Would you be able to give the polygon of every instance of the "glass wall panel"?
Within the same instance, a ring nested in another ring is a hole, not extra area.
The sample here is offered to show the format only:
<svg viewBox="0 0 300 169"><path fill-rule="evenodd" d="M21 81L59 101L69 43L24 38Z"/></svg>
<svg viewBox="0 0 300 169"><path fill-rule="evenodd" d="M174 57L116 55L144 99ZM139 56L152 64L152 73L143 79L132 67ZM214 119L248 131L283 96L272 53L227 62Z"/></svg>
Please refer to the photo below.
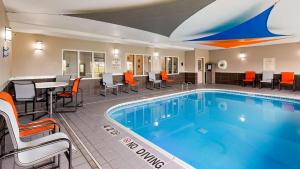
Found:
<svg viewBox="0 0 300 169"><path fill-rule="evenodd" d="M65 51L67 50L63 51L63 59L62 63L63 71L63 75L71 75L73 78L78 76L78 52L76 51Z"/></svg>
<svg viewBox="0 0 300 169"><path fill-rule="evenodd" d="M126 61L127 67L127 71L135 72L134 71L134 55L128 55L127 58L127 63Z"/></svg>
<svg viewBox="0 0 300 169"><path fill-rule="evenodd" d="M92 52L82 52L82 50L79 54L80 60L79 69L79 73L80 77L85 78L92 78L92 70L93 66L92 57Z"/></svg>
<svg viewBox="0 0 300 169"><path fill-rule="evenodd" d="M148 75L148 73L152 71L151 69L151 65L152 59L151 61L151 56L144 56L144 75Z"/></svg>
<svg viewBox="0 0 300 169"><path fill-rule="evenodd" d="M94 56L94 62L93 73L93 77L100 77L101 74L105 72L105 53L96 53L95 51Z"/></svg>

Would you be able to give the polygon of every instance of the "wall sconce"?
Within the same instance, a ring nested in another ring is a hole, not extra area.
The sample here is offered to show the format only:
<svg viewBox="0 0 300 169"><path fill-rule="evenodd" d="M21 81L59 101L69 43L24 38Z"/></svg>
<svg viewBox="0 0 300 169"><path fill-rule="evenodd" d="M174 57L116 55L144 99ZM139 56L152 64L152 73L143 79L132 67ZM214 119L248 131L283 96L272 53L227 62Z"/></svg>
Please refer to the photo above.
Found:
<svg viewBox="0 0 300 169"><path fill-rule="evenodd" d="M44 45L42 41L37 41L36 43L35 41L34 48L35 50L39 50L39 51L44 49Z"/></svg>
<svg viewBox="0 0 300 169"><path fill-rule="evenodd" d="M12 39L12 29L8 27L5 27L5 36L4 40L7 41L11 41Z"/></svg>
<svg viewBox="0 0 300 169"><path fill-rule="evenodd" d="M112 51L114 57L118 57L119 53L119 49L113 49L113 53Z"/></svg>
<svg viewBox="0 0 300 169"><path fill-rule="evenodd" d="M154 52L153 55L155 57L159 57L159 52Z"/></svg>
<svg viewBox="0 0 300 169"><path fill-rule="evenodd" d="M247 54L243 52L241 52L239 53L239 57L242 61L246 60Z"/></svg>

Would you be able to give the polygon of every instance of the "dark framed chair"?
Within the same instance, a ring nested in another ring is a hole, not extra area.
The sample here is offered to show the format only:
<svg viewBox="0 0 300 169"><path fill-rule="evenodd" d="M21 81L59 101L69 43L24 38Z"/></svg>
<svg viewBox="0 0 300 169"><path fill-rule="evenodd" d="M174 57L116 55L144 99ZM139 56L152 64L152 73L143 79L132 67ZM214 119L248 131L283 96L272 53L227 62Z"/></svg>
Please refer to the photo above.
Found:
<svg viewBox="0 0 300 169"><path fill-rule="evenodd" d="M16 102L21 102L25 103L25 111L27 114L28 110L28 103L32 103L32 111L35 112L36 103L39 102L46 102L47 99L45 97L37 96L36 88L35 87L35 83L32 81L13 81L15 96L15 97ZM48 104L46 104L47 108L48 110Z"/></svg>
<svg viewBox="0 0 300 169"><path fill-rule="evenodd" d="M281 78L279 82L279 90L283 89L282 88L282 86L292 86L292 90L295 91L296 86L294 72L282 72L281 74Z"/></svg>
<svg viewBox="0 0 300 169"><path fill-rule="evenodd" d="M82 78L76 78L73 82L73 83L72 87L70 91L64 91L56 94L56 106L54 107L57 107L57 104L59 99L63 99L63 106L64 108L66 104L72 103L73 103L73 107L74 107L76 112L77 108L83 105L83 93L82 89L79 88L80 83L81 79ZM78 96L79 92L81 95L81 99L79 103L78 102ZM65 101L65 99L70 99L71 101L67 103ZM75 96L75 102L74 104L73 99Z"/></svg>
<svg viewBox="0 0 300 169"><path fill-rule="evenodd" d="M159 85L157 86L159 86L159 90L162 86L162 81L157 79L156 78L155 72L149 72L149 83L151 86L152 87L148 89L152 89L151 90L155 88L155 86Z"/></svg>
<svg viewBox="0 0 300 169"><path fill-rule="evenodd" d="M253 71L246 71L245 74L245 78L243 80L243 84L244 88L247 84L252 84L253 89L255 86L255 79L256 73Z"/></svg>
<svg viewBox="0 0 300 169"><path fill-rule="evenodd" d="M274 89L274 72L272 71L263 71L262 77L262 81L261 79L259 83L259 88L262 88L264 84L269 84L271 85L271 89Z"/></svg>

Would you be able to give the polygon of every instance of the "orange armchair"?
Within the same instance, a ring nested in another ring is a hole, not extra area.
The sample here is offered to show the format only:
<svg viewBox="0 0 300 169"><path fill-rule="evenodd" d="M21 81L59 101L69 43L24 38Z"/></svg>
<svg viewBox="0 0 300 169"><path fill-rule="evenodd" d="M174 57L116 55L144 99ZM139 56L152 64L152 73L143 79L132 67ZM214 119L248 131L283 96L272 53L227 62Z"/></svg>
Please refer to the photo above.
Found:
<svg viewBox="0 0 300 169"><path fill-rule="evenodd" d="M295 81L294 72L282 72L281 75L281 80L279 82L279 88L281 91L282 85L291 86L292 86L294 92L295 90L295 83L296 85Z"/></svg>
<svg viewBox="0 0 300 169"><path fill-rule="evenodd" d="M130 88L135 87L136 89L137 90L132 90L138 92L139 90L139 84L138 82L134 80L133 73L129 71L124 73L125 81L125 86L126 84L127 88Z"/></svg>
<svg viewBox="0 0 300 169"><path fill-rule="evenodd" d="M251 83L254 88L255 86L255 79L256 73L253 71L246 71L245 74L245 79L243 81L243 86L245 86L245 85L250 83L250 85Z"/></svg>
<svg viewBox="0 0 300 169"><path fill-rule="evenodd" d="M55 131L58 130L59 132L60 128L56 122L56 120L52 118L45 118L38 120L36 120L26 124L22 124L19 120L19 115L15 106L15 104L11 95L5 92L0 92L0 99L6 101L10 103L13 109L14 113L14 115L18 123L20 135L22 137L24 137L32 135L41 133L46 131L50 131L53 133L57 132ZM30 115L30 113L25 114L28 115Z"/></svg>
<svg viewBox="0 0 300 169"><path fill-rule="evenodd" d="M165 84L166 87L167 85L167 83L173 83L174 81L175 80L170 80L168 77L168 75L166 71L161 71L161 74L162 82L166 83Z"/></svg>

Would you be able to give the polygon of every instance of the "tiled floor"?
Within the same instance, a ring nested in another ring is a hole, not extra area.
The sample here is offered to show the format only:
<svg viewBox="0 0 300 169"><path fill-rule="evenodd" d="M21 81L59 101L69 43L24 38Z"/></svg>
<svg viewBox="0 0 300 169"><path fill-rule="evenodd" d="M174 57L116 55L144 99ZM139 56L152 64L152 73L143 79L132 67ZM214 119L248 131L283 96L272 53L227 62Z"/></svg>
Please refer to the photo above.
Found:
<svg viewBox="0 0 300 169"><path fill-rule="evenodd" d="M112 169L147 169L153 168L138 157L132 152L120 143L120 139L128 135L141 145L149 150L167 163L162 169L179 169L184 168L154 149L145 144L127 132L112 123L104 117L105 111L112 106L122 103L146 98L168 94L182 91L182 85L172 86L174 87L152 90L144 90L139 93L130 93L132 94L123 93L119 96L111 95L107 97L100 96L89 96L84 99L85 102L83 107L79 108L76 113L63 113L57 114L57 117L64 127L64 131L69 133L78 149L73 158L74 158L73 165L75 169L95 168ZM291 97L300 99L300 91L295 92L287 90L280 91L276 89L272 90L268 88L260 89L256 88L225 85L213 85L199 86L191 85L188 90L199 88L208 88L225 89L259 93L276 95L283 97ZM116 136L112 136L106 132L103 128L104 125L111 125L121 133ZM13 165L12 159L4 160L3 167L5 169L10 169ZM67 163L64 158L62 168L65 168Z"/></svg>

